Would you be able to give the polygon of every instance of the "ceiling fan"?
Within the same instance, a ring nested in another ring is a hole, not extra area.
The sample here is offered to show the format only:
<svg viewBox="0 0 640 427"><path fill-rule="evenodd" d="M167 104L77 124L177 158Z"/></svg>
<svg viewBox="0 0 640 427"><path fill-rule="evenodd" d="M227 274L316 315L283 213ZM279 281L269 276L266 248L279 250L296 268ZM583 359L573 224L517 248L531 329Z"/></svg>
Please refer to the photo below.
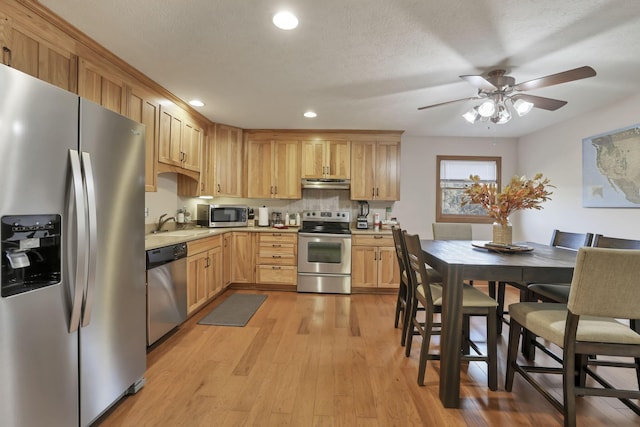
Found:
<svg viewBox="0 0 640 427"><path fill-rule="evenodd" d="M511 118L511 113L508 104L521 116L525 115L534 107L554 111L567 104L567 101L525 94L521 93L527 91L596 76L595 70L588 66L581 67L516 84L515 80L512 76L505 75L506 71L502 69L493 70L488 73L486 78L480 75L463 75L459 77L479 89L476 96L459 99L426 106L419 107L418 110L426 109L463 101L474 100L482 100L482 102L462 116L471 123L479 121L491 121L498 124L507 123Z"/></svg>

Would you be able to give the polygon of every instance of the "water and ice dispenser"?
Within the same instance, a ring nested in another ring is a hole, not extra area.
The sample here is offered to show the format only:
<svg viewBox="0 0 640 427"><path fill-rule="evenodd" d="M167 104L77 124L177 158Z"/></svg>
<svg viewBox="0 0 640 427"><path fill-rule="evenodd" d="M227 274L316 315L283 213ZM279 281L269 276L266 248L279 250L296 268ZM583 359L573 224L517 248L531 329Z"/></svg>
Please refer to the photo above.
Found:
<svg viewBox="0 0 640 427"><path fill-rule="evenodd" d="M2 269L0 287L1 297L6 297L30 291L59 283L61 279L61 215L9 215L1 217L0 238L0 248L2 256Z"/></svg>

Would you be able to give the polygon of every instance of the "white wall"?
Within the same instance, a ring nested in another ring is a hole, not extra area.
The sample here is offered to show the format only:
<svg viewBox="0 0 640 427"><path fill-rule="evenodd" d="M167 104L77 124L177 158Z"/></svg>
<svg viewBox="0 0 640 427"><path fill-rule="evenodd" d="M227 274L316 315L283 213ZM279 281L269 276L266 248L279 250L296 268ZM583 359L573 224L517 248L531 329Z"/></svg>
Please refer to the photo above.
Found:
<svg viewBox="0 0 640 427"><path fill-rule="evenodd" d="M436 168L436 155L464 155L497 156L502 157L502 180L506 183L514 174L522 174L517 168L517 140L510 138L473 138L403 136L401 150L401 200L395 203L393 209L394 215L398 217L401 227L411 233L417 233L423 238L432 238L432 224L435 220ZM487 224L473 224L473 238L479 240L491 240L491 226Z"/></svg>
<svg viewBox="0 0 640 427"><path fill-rule="evenodd" d="M640 122L640 94L575 119L548 128L521 138L518 142L518 165L523 174L530 176L537 172L541 172L547 176L556 187L551 201L544 204L543 211L532 210L521 212L512 222L514 226L514 239L548 243L554 228L569 231L598 233L613 237L640 239L640 209L630 208L582 208L582 139L609 131L632 125Z"/></svg>

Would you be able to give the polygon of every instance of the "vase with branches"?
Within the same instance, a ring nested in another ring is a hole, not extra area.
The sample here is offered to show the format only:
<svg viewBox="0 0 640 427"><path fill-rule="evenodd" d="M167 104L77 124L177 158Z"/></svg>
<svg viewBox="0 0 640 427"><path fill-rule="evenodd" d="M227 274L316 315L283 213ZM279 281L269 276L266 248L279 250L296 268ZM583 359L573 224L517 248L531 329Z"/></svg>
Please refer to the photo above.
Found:
<svg viewBox="0 0 640 427"><path fill-rule="evenodd" d="M483 183L478 175L470 175L471 185L467 186L463 191L462 207L468 204L479 204L494 221L494 243L512 244L509 216L517 210L532 209L542 210L542 203L549 200L552 193L549 188L554 188L549 179L544 177L542 173L537 173L530 180L525 177L514 176L508 184L499 192L495 183Z"/></svg>

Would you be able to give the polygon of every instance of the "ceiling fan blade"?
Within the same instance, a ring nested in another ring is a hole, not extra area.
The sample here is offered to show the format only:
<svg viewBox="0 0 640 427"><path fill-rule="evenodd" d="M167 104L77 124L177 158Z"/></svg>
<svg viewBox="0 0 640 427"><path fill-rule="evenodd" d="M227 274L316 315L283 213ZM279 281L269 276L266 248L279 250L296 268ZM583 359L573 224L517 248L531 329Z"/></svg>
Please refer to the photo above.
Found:
<svg viewBox="0 0 640 427"><path fill-rule="evenodd" d="M518 94L511 96L512 101L520 99L534 104L534 107L543 109L551 111L554 111L562 107L567 104L567 101L525 94Z"/></svg>
<svg viewBox="0 0 640 427"><path fill-rule="evenodd" d="M595 70L588 66L581 67L555 74L531 80L515 85L514 89L518 91L526 91L573 81L595 76L596 74Z"/></svg>
<svg viewBox="0 0 640 427"><path fill-rule="evenodd" d="M479 75L461 75L460 78L466 81L477 88L484 91L490 92L498 90L495 86L483 77Z"/></svg>
<svg viewBox="0 0 640 427"><path fill-rule="evenodd" d="M420 107L417 109L420 110L441 106L444 105L458 102L471 100L480 99L480 97L468 97L470 98L465 98L449 101L431 105Z"/></svg>

